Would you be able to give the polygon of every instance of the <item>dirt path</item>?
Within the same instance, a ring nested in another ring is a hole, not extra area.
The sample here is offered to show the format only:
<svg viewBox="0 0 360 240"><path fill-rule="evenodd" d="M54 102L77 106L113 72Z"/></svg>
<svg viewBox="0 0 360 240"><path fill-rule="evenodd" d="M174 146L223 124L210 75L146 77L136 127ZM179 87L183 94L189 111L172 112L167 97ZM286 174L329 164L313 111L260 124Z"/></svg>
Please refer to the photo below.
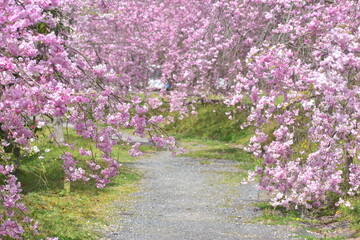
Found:
<svg viewBox="0 0 360 240"><path fill-rule="evenodd" d="M126 212L119 212L119 226L123 226L120 230L110 233L106 239L143 240L151 239L158 240L167 239L171 240L184 239L204 240L221 239L289 239L293 236L292 229L282 226L273 226L248 223L248 219L260 214L252 204L258 200L258 192L254 185L240 185L223 183L224 173L239 171L234 162L225 160L211 160L206 164L201 164L201 160L184 157L172 158L169 152L158 152L153 154L148 158L142 158L132 166L139 169L144 173L144 178L141 183L141 189L137 194L132 207ZM122 203L117 203L120 210Z"/></svg>

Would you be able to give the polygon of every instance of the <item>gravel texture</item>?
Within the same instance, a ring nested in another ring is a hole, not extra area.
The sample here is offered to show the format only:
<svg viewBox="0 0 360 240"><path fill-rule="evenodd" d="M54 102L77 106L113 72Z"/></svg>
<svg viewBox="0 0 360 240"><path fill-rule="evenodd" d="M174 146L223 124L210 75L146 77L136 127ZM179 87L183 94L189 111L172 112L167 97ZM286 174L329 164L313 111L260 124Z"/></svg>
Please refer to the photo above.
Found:
<svg viewBox="0 0 360 240"><path fill-rule="evenodd" d="M135 199L126 212L116 211L119 219L114 224L116 231L111 232L105 239L144 240L151 239L158 240L167 239L171 240L184 239L192 239L196 240L205 239L290 239L294 236L292 227L283 226L264 225L260 223L254 224L248 223L250 219L261 213L253 206L254 202L259 201L258 191L254 185L245 185L224 183L224 174L239 171L234 162L226 160L209 160L206 165L198 159L183 157L171 157L170 152L157 152L148 157L142 159L131 165L144 173L144 177L140 184L140 191L135 194ZM116 202L118 209L124 209L121 202Z"/></svg>

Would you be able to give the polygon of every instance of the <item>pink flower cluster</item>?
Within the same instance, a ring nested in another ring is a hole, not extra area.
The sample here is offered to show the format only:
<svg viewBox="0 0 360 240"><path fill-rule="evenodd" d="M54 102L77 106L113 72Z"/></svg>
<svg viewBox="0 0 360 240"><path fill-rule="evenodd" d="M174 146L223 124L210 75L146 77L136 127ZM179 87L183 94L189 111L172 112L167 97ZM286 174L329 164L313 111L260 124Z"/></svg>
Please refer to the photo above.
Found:
<svg viewBox="0 0 360 240"><path fill-rule="evenodd" d="M22 203L18 202L21 198L20 194L21 190L21 184L17 180L17 178L11 173L15 170L13 165L0 165L0 174L5 177L4 184L0 186L0 200L2 204L2 211L0 215L0 237L9 237L13 239L22 239L22 235L27 227L31 231L35 234L37 234L37 223L24 214L29 211L27 209Z"/></svg>
<svg viewBox="0 0 360 240"><path fill-rule="evenodd" d="M255 125L258 129L248 149L264 161L255 172L260 180L260 187L275 194L271 204L288 207L301 206L310 208L332 204L329 194L340 196L359 194L360 175L358 161L358 152L360 144L358 121L360 114L359 84L360 56L360 19L358 2L344 0L336 2L318 1L246 1L247 6L240 4L240 9L256 17L258 37L253 36L254 43L243 60L242 69L236 77L234 84L234 96L227 100L227 104L242 107L244 97L250 97L252 104L247 125ZM265 134L262 129L270 124L277 128Z"/></svg>

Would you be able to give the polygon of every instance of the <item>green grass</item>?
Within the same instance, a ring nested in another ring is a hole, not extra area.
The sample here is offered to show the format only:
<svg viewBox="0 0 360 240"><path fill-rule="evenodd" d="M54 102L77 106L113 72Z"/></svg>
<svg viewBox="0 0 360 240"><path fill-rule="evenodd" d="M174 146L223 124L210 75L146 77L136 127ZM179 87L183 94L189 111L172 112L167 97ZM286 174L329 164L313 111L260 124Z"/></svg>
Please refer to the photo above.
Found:
<svg viewBox="0 0 360 240"><path fill-rule="evenodd" d="M31 212L32 217L40 222L40 231L42 237L49 236L56 236L60 239L99 239L105 231L107 225L111 224L111 212L115 210L113 203L115 201L122 201L124 206L132 198L129 194L138 190L135 183L139 178L139 174L132 172L128 169L123 169L123 171L119 176L115 178L112 184L104 189L98 189L88 186L86 190L75 190L66 196L62 192L56 193L50 191L36 192L32 192L25 195L25 203ZM126 209L115 209L118 210L126 211Z"/></svg>
<svg viewBox="0 0 360 240"><path fill-rule="evenodd" d="M137 191L137 182L140 178L141 174L128 167L124 166L120 167L120 174L111 181L105 189L97 189L93 181L85 182L81 181L71 182L71 192L67 194L64 189L64 172L62 168L62 160L59 158L65 150L71 152L78 161L80 166L86 166L86 158L68 147L58 147L48 138L49 130L44 130L37 140L31 144L40 148L40 152L28 154L22 156L20 168L15 173L22 185L24 202L30 211L30 216L39 222L40 239L50 236L56 236L60 239L99 239L111 221L111 211L114 211L113 201L122 201L124 207L132 198L130 194ZM95 144L90 140L82 138L76 135L72 128L66 131L66 139L72 143L76 142L76 148L81 147L89 149ZM121 163L132 162L135 158L130 157L127 152L129 147L115 146L113 153L113 157L117 159ZM93 148L94 158L99 159L101 153ZM31 239L32 235L28 235L25 239ZM125 211L125 208L116 210ZM149 151L149 147L145 147Z"/></svg>
<svg viewBox="0 0 360 240"><path fill-rule="evenodd" d="M326 240L324 239L329 240L344 240L347 238L341 237L322 237L320 238L312 236L302 235L301 234L299 235L294 236L294 238L302 239L313 240L324 240L322 239Z"/></svg>
<svg viewBox="0 0 360 240"><path fill-rule="evenodd" d="M243 170L250 170L254 169L257 165L261 163L259 160L254 157L249 153L245 152L240 146L235 144L231 144L224 142L209 140L193 139L191 142L191 139L185 138L181 144L189 151L180 155L181 156L197 158L204 160L201 161L209 162L203 159L224 159L240 162L237 166L238 167Z"/></svg>
<svg viewBox="0 0 360 240"><path fill-rule="evenodd" d="M226 117L226 112L234 111L234 107L228 107L221 103L213 104L215 103L201 103L196 104L198 115L191 115L188 117L181 120L177 119L175 114L175 123L165 127L167 131L174 135L180 139L188 138L195 139L206 139L227 142L242 144L246 144L250 139L253 128L240 129L240 125L245 121L248 112L244 111L233 113L231 115L233 119L231 120Z"/></svg>
<svg viewBox="0 0 360 240"><path fill-rule="evenodd" d="M204 160L200 161L200 164L203 165L207 165L212 163L212 162L207 160Z"/></svg>
<svg viewBox="0 0 360 240"><path fill-rule="evenodd" d="M223 145L219 144L221 145L208 147L205 149L193 151L190 151L181 155L188 157L200 158L217 159L225 159L237 161L246 163L255 162L254 158L249 154L240 149L234 147Z"/></svg>
<svg viewBox="0 0 360 240"><path fill-rule="evenodd" d="M220 184L223 184L237 186L245 179L247 178L248 174L247 172L241 171L239 172L218 172L221 176Z"/></svg>
<svg viewBox="0 0 360 240"><path fill-rule="evenodd" d="M253 219L252 218L252 222L262 222L271 225L285 225L291 223L298 225L297 223L301 220L301 212L293 210L289 211L282 207L277 207L275 208L271 206L269 202L259 202L261 203L256 203L255 206L263 211L262 215Z"/></svg>
<svg viewBox="0 0 360 240"><path fill-rule="evenodd" d="M350 201L353 207L353 209L351 209L347 207L340 207L339 211L338 209L338 213L340 216L340 220L343 221L349 221L351 225L351 229L355 232L354 237L360 238L360 201L359 197L353 197L355 198L351 198Z"/></svg>
<svg viewBox="0 0 360 240"><path fill-rule="evenodd" d="M348 239L348 237L357 238L360 236L359 227L359 220L360 216L359 211L359 203L352 202L354 209L346 207L341 207L336 210L335 208L331 210L327 208L320 209L316 211L305 212L301 210L288 210L283 207L272 207L269 202L263 202L257 203L254 205L262 211L262 215L251 220L251 222L256 223L260 222L265 224L274 225L288 225L296 228L298 233L296 238L316 240L317 239L331 239L335 240ZM313 234L309 234L310 230ZM315 233L318 237L316 238Z"/></svg>

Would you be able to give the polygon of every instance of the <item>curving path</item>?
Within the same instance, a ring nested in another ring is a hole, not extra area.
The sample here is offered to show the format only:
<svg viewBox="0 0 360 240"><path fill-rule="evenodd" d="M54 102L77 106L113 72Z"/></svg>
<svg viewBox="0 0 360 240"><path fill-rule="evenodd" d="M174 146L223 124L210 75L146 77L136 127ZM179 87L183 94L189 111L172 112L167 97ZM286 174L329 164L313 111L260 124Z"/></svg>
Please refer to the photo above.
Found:
<svg viewBox="0 0 360 240"><path fill-rule="evenodd" d="M131 208L126 212L119 211L118 222L114 224L122 227L118 230L111 232L106 239L121 240L145 240L149 239L158 240L173 240L192 239L197 240L228 239L289 239L293 236L292 229L282 226L274 226L248 223L249 219L260 214L252 204L259 200L258 193L254 185L243 185L223 183L225 173L239 171L234 162L226 160L210 160L211 164L201 164L201 160L184 157L171 157L169 152L156 152L149 157L141 159L132 165L144 172L144 177L141 183L141 190L137 193ZM118 209L122 209L121 202L117 202Z"/></svg>

